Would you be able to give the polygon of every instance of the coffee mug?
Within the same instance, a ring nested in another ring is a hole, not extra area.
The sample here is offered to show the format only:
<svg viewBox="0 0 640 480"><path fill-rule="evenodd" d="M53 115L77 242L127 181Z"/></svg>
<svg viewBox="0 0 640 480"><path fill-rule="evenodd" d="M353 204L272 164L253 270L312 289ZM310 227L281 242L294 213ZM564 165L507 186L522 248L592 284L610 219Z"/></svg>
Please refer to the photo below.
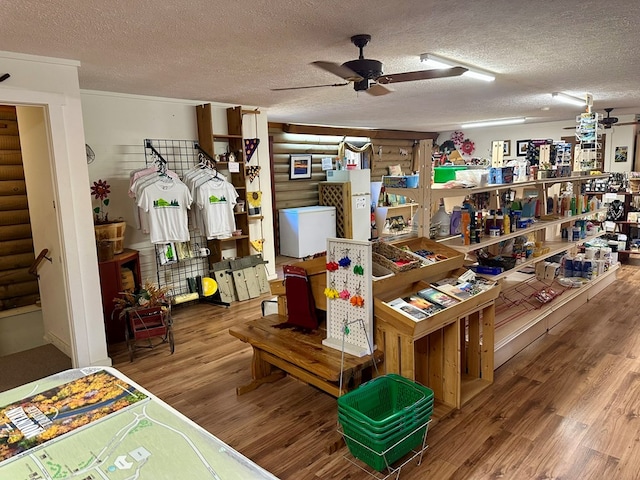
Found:
<svg viewBox="0 0 640 480"><path fill-rule="evenodd" d="M199 249L200 255L201 257L205 257L210 255L210 249L205 247Z"/></svg>

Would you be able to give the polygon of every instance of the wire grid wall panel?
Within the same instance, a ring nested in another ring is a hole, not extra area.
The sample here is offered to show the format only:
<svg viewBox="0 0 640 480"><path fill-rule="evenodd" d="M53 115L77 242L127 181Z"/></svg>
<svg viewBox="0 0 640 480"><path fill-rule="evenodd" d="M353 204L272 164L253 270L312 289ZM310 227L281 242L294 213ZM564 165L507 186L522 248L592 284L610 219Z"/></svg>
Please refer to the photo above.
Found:
<svg viewBox="0 0 640 480"><path fill-rule="evenodd" d="M327 270L327 288L335 289L338 293L345 292L343 296L327 299L327 338L322 342L325 345L359 357L372 353L374 348L372 278L372 261L371 246L370 242L345 239L329 238L327 242L327 261L340 264L341 260L350 259L349 266L340 267L334 271ZM354 305L351 301L358 296L363 299L362 306ZM362 274L358 274L353 271L356 266L362 267Z"/></svg>
<svg viewBox="0 0 640 480"><path fill-rule="evenodd" d="M170 288L171 295L190 293L188 282L188 278L204 277L209 276L208 256L199 257L199 249L207 246L206 237L192 223L192 217L190 213L189 220L189 229L191 249L194 257L180 260L175 263L164 265L160 264L160 256L161 246L156 245L155 250L158 286ZM199 153L195 146L197 142L192 140L145 139L145 161L148 166L155 163L155 158L151 149L146 146L150 143L167 163L167 168L175 172L182 179L185 173L199 163ZM192 205L192 209L197 207Z"/></svg>

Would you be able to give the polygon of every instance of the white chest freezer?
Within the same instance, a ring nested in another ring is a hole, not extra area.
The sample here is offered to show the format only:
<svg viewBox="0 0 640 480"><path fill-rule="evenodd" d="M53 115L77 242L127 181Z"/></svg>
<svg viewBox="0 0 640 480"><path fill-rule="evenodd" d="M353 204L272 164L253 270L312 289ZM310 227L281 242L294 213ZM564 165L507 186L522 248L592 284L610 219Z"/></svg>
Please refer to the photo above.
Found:
<svg viewBox="0 0 640 480"><path fill-rule="evenodd" d="M326 251L326 238L336 238L336 212L334 206L312 206L284 209L279 210L280 254L288 257L300 258Z"/></svg>

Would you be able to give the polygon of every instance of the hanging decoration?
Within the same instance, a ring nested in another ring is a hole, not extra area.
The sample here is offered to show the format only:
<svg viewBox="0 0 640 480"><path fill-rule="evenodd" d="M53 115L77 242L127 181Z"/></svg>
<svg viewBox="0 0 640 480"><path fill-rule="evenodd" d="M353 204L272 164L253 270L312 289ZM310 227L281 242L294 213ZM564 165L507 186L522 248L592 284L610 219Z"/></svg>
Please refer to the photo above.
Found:
<svg viewBox="0 0 640 480"><path fill-rule="evenodd" d="M246 158L246 162L249 163L260 142L260 138L253 138L251 139L245 139L244 142L245 154Z"/></svg>
<svg viewBox="0 0 640 480"><path fill-rule="evenodd" d="M259 175L261 167L256 165L252 165L250 166L246 166L245 168L246 176L250 179L250 183L251 182L255 181L253 180L259 177Z"/></svg>
<svg viewBox="0 0 640 480"><path fill-rule="evenodd" d="M261 211L262 191L252 191L248 192L247 199L249 206L249 212L248 210L249 215L260 215Z"/></svg>
<svg viewBox="0 0 640 480"><path fill-rule="evenodd" d="M451 135L450 137L453 142L455 146L461 146L464 141L464 135L462 131L454 131Z"/></svg>
<svg viewBox="0 0 640 480"><path fill-rule="evenodd" d="M259 253L263 251L263 245L265 240L263 239L258 239L256 240L250 240L250 243L253 248Z"/></svg>
<svg viewBox="0 0 640 480"><path fill-rule="evenodd" d="M465 139L460 146L460 148L465 155L472 155L475 150L475 144L469 139Z"/></svg>

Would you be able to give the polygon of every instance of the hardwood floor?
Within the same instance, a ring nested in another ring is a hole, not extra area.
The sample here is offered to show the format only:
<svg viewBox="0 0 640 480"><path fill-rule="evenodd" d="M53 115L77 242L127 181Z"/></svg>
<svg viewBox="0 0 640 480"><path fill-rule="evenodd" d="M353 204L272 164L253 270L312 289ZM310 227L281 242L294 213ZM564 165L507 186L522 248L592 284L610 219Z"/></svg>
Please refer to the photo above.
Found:
<svg viewBox="0 0 640 480"><path fill-rule="evenodd" d="M494 385L430 429L427 440L430 446L420 466L410 463L401 471L401 480L436 479L640 479L640 320L636 307L640 294L640 267L624 265L619 272L619 280L497 370ZM250 381L250 347L229 335L227 329L232 325L260 316L260 299L233 304L230 309L200 304L174 310L175 354L170 356L167 345L136 352L136 359L130 364L124 343L113 347L114 366L248 457L282 479L365 479L370 477L342 457L350 455L345 447L331 455L325 448L336 439L336 399L289 377L237 398L235 388Z"/></svg>

